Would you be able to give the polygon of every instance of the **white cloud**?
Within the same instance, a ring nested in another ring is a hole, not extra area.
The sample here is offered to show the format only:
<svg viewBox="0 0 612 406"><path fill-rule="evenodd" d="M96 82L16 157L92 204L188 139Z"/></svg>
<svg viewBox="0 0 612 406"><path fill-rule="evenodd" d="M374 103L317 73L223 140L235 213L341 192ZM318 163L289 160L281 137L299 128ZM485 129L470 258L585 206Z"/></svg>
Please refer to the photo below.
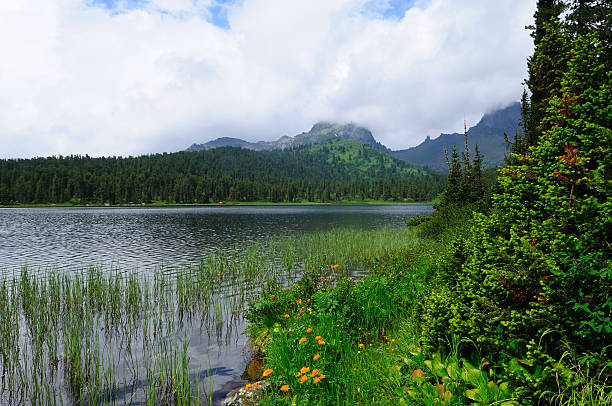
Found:
<svg viewBox="0 0 612 406"><path fill-rule="evenodd" d="M409 9L402 20L373 19L359 12L364 0L323 0L317 1L249 0L228 9L229 31L213 26L205 10L212 2L155 0L143 9L125 9L116 14L79 0L24 0L0 2L0 158L58 154L128 155L184 149L193 142L204 142L220 136L235 136L250 140L268 140L305 131L317 120L355 121L371 128L379 141L395 149L419 144L426 136L461 130L464 115L472 126L486 110L518 99L526 72L526 58L532 50L531 40L524 26L530 23L535 2L507 0L434 1L427 7Z"/></svg>

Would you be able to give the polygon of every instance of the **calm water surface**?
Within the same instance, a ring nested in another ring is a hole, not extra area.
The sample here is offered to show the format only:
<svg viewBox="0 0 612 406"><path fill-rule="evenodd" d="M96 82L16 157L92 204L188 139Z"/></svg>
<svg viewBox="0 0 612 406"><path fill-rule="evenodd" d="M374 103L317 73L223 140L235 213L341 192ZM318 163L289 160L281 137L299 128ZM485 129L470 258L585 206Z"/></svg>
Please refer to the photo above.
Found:
<svg viewBox="0 0 612 406"><path fill-rule="evenodd" d="M404 226L406 218L431 212L431 205L424 204L395 205L351 205L196 207L160 208L0 208L0 271L13 271L27 265L32 270L69 269L81 269L90 265L99 265L127 270L146 270L197 262L208 253L222 247L235 246L245 242L258 240L271 236L316 232L340 227L373 228Z"/></svg>
<svg viewBox="0 0 612 406"><path fill-rule="evenodd" d="M154 271L161 267L170 268L198 262L207 254L220 248L240 249L242 243L264 239L273 236L308 233L343 227L370 229L385 227L403 227L407 218L432 212L431 204L411 204L407 205L345 205L200 207L160 208L12 208L0 209L0 273L11 275L26 266L31 270L43 273L50 270L80 270L90 265L95 265L129 271ZM219 403L228 391L245 383L241 376L249 360L248 350L243 333L246 322L241 318L224 329L223 340L210 334L213 330L196 322L184 326L176 334L189 340L190 373L194 376L212 376L215 405Z"/></svg>

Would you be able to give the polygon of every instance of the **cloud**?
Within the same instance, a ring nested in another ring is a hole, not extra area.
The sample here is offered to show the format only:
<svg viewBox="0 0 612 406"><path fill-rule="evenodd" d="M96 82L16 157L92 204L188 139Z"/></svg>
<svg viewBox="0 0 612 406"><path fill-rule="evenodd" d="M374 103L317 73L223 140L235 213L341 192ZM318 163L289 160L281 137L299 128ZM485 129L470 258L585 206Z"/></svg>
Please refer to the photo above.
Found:
<svg viewBox="0 0 612 406"><path fill-rule="evenodd" d="M60 154L131 155L184 149L193 142L204 142L220 136L235 136L250 140L269 140L307 130L317 120L353 121L368 126L382 143L396 149L416 145L429 135L461 130L464 116L472 126L486 110L518 100L532 44L524 26L530 23L535 6L530 2L473 0L467 1L440 0L396 3L384 0L373 14L371 0L328 0L297 2L281 0L207 1L130 1L24 0L0 4L0 158Z"/></svg>

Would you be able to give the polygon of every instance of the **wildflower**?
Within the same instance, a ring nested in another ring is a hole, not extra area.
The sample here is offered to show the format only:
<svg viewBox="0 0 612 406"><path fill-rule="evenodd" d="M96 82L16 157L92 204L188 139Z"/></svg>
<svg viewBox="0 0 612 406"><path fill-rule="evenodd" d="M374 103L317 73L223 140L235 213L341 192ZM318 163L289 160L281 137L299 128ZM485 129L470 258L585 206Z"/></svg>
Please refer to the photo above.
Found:
<svg viewBox="0 0 612 406"><path fill-rule="evenodd" d="M306 308L302 306L300 309L302 311L306 310L304 309Z"/></svg>
<svg viewBox="0 0 612 406"><path fill-rule="evenodd" d="M273 370L271 369L267 369L262 373L263 377L266 377L270 375L271 373L272 375Z"/></svg>
<svg viewBox="0 0 612 406"><path fill-rule="evenodd" d="M319 340L318 343L320 345L325 345L325 341L321 340Z"/></svg>
<svg viewBox="0 0 612 406"><path fill-rule="evenodd" d="M253 386L251 384L247 384L245 387L245 391L246 389L247 391Z"/></svg>
<svg viewBox="0 0 612 406"><path fill-rule="evenodd" d="M335 269L339 267L339 265L337 264L335 264L331 266L331 269Z"/></svg>
<svg viewBox="0 0 612 406"><path fill-rule="evenodd" d="M311 376L314 377L319 374L319 370L318 369L314 369L312 372Z"/></svg>
<svg viewBox="0 0 612 406"><path fill-rule="evenodd" d="M362 349L364 348L364 344L360 343L359 342L358 346L361 350Z"/></svg>
<svg viewBox="0 0 612 406"><path fill-rule="evenodd" d="M305 366L306 367L302 367L300 371L303 375L304 374L310 371L310 368Z"/></svg>
<svg viewBox="0 0 612 406"><path fill-rule="evenodd" d="M320 378L316 378L312 381L315 383L319 383L320 382Z"/></svg>
<svg viewBox="0 0 612 406"><path fill-rule="evenodd" d="M296 302L297 304L301 304L302 300L301 299L297 299Z"/></svg>
<svg viewBox="0 0 612 406"><path fill-rule="evenodd" d="M284 316L285 318L289 318L290 317L289 314L285 314Z"/></svg>
<svg viewBox="0 0 612 406"><path fill-rule="evenodd" d="M298 371L296 375L296 377L300 377L302 374L302 373Z"/></svg>
<svg viewBox="0 0 612 406"><path fill-rule="evenodd" d="M313 358L314 361L315 359L315 361L319 359L320 357L320 355L319 354L315 354Z"/></svg>
<svg viewBox="0 0 612 406"><path fill-rule="evenodd" d="M289 385L285 384L286 385L282 385L280 389L281 391L285 391L289 390Z"/></svg>
<svg viewBox="0 0 612 406"><path fill-rule="evenodd" d="M304 337L300 338L299 343L299 344L303 343L307 341L307 338Z"/></svg>
<svg viewBox="0 0 612 406"><path fill-rule="evenodd" d="M311 303L311 299L309 299L311 298L307 299L307 303Z"/></svg>
<svg viewBox="0 0 612 406"><path fill-rule="evenodd" d="M321 340L322 337L321 336L317 336L316 335L315 340Z"/></svg>
<svg viewBox="0 0 612 406"><path fill-rule="evenodd" d="M318 377L321 379L327 378L326 377L326 375L322 374Z"/></svg>
<svg viewBox="0 0 612 406"><path fill-rule="evenodd" d="M307 333L311 333L312 332L312 328L308 328L306 331Z"/></svg>
<svg viewBox="0 0 612 406"><path fill-rule="evenodd" d="M256 382L252 384L252 388L256 388L260 385L258 384L260 383Z"/></svg>
<svg viewBox="0 0 612 406"><path fill-rule="evenodd" d="M358 351L358 353L359 355L361 351Z"/></svg>
<svg viewBox="0 0 612 406"><path fill-rule="evenodd" d="M303 384L308 378L308 376L307 375L303 375L300 379L300 383Z"/></svg>

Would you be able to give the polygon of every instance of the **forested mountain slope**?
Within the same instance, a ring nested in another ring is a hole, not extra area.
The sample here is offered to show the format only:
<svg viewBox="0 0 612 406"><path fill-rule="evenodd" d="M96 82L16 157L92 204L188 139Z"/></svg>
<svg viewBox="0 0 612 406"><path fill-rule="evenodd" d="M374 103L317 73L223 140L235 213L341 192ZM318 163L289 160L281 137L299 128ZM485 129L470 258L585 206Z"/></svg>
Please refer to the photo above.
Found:
<svg viewBox="0 0 612 406"><path fill-rule="evenodd" d="M442 190L445 180L443 176L432 174L395 159L382 151L360 142L334 138L326 142L287 150L255 151L241 148L227 147L191 152L168 153L125 158L117 157L94 158L87 156L51 157L45 158L0 160L0 203L107 203L111 204L163 202L168 203L206 203L224 200L292 202L299 201L338 201L344 199L389 199L415 201L431 200Z"/></svg>

